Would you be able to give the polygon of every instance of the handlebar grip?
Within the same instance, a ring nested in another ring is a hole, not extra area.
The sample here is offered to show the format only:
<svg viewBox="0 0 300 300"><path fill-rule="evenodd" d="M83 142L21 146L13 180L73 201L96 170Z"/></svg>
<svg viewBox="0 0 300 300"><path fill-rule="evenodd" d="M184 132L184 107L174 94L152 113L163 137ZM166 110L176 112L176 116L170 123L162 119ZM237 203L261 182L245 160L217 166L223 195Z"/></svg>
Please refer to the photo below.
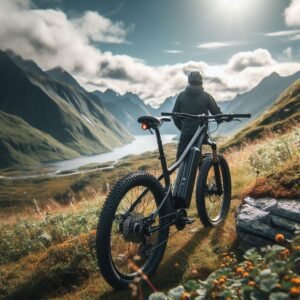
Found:
<svg viewBox="0 0 300 300"><path fill-rule="evenodd" d="M251 114L249 113L247 114L232 114L233 117L240 118L251 118Z"/></svg>
<svg viewBox="0 0 300 300"><path fill-rule="evenodd" d="M161 112L161 116L172 116L173 114L174 113L165 112Z"/></svg>

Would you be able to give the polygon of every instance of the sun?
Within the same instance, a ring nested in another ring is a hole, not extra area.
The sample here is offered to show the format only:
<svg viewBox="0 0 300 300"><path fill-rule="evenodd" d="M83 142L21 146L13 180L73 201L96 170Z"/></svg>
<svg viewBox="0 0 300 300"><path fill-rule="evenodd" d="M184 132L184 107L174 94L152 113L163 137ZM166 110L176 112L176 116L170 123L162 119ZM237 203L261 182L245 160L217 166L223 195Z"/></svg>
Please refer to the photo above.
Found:
<svg viewBox="0 0 300 300"><path fill-rule="evenodd" d="M211 0L212 10L216 14L217 18L216 20L221 23L234 24L244 24L246 20L248 20L254 17L257 10L261 5L262 0Z"/></svg>
<svg viewBox="0 0 300 300"><path fill-rule="evenodd" d="M215 2L219 9L223 11L224 13L229 14L243 14L253 8L254 0L216 0Z"/></svg>

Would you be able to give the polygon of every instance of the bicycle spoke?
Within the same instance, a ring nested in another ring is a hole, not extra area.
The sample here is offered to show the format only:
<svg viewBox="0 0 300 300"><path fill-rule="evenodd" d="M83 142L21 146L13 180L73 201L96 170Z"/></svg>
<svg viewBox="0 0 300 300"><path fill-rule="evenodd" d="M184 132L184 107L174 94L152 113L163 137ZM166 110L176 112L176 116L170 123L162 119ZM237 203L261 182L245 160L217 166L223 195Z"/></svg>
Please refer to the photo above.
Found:
<svg viewBox="0 0 300 300"><path fill-rule="evenodd" d="M210 219L215 220L217 220L220 216L221 211L223 203L223 195L218 195L217 186L215 175L215 172L213 166L209 170L207 178L206 195L206 200L205 198L206 203L207 213ZM223 180L222 175L220 172L221 180L221 184Z"/></svg>
<svg viewBox="0 0 300 300"><path fill-rule="evenodd" d="M147 263L147 257L142 251L150 245L157 245L158 232L153 233L150 237L144 238L143 241L135 243L126 239L123 232L120 229L120 225L123 221L123 226L127 226L126 221L122 220L124 215L136 200L146 188L140 185L129 190L123 198L116 212L116 216L113 223L111 235L111 247L112 259L115 266L122 274L132 275L134 271L129 269L128 265L129 261L133 261L138 257L138 261L135 261L136 265L140 268ZM130 213L129 217L134 216L137 218L144 218L150 215L156 209L155 199L152 193L148 192L140 200ZM152 226L158 226L159 222L156 219ZM125 231L131 230L126 228Z"/></svg>

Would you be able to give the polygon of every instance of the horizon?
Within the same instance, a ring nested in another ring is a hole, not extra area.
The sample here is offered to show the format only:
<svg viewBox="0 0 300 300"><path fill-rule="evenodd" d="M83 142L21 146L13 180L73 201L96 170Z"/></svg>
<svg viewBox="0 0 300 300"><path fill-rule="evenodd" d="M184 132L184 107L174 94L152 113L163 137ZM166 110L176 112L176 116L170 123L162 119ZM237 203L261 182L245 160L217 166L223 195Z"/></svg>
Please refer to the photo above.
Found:
<svg viewBox="0 0 300 300"><path fill-rule="evenodd" d="M192 0L183 4L180 0L153 1L149 3L140 3L136 0L128 1L115 0L111 1L27 0L3 0L0 4L0 50L10 49L25 59L30 59L37 63L44 71L57 67L61 67L73 76L87 91L112 89L121 95L131 92L138 95L145 103L155 107L161 104L169 97L178 94L187 84L186 75L192 70L198 70L204 75L204 87L218 101L233 100L236 95L245 93L253 88L264 78L275 72L282 76L289 76L300 70L300 51L299 47L300 33L300 0L269 0L259 1L241 0L234 2L227 0L200 1Z"/></svg>
<svg viewBox="0 0 300 300"><path fill-rule="evenodd" d="M103 94L110 92L114 93L119 97L123 97L128 94L131 94L135 96L138 96L140 100L154 109L159 109L165 102L178 96L178 94L172 95L167 96L163 102L157 105L155 103L154 105L150 103L148 104L136 94L130 91L126 91L123 93L119 93L109 87L103 91L95 90L90 91L88 92L95 93L99 92ZM277 75L282 78L293 76L295 76L298 72L300 75L300 70L299 70L294 73L290 75L282 76L277 72L275 71L265 77L262 78L258 83L258 84L251 89L247 91L241 93L237 93L234 97L234 98L223 101L216 101L219 103L230 102L235 100L241 95L246 94L251 91L261 84L261 82L270 77L273 75ZM56 70L63 72L67 72L68 76L70 76L75 80L77 79L71 76L64 68L60 66L56 66L56 67L42 71L46 73L51 71ZM10 56L9 53L13 55L14 56L20 57L23 59L21 56L10 49L6 49L4 52ZM36 64L39 68L40 67L37 63L32 60L31 61Z"/></svg>

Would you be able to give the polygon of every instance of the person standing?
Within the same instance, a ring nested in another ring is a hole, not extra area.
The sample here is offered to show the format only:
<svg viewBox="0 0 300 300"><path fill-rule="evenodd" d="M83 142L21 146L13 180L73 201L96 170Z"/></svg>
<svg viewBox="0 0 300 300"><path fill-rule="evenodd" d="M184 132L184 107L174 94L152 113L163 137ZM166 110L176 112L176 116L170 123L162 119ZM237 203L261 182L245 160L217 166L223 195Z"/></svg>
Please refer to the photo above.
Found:
<svg viewBox="0 0 300 300"><path fill-rule="evenodd" d="M201 74L197 71L192 71L188 76L188 85L185 90L180 93L177 98L172 112L195 114L207 114L209 113L213 115L222 113L214 98L208 93L204 91L202 78ZM196 120L188 119L184 119L174 118L174 122L176 126L181 132L181 133L177 150L177 160L178 160L196 131L199 126L199 122Z"/></svg>

